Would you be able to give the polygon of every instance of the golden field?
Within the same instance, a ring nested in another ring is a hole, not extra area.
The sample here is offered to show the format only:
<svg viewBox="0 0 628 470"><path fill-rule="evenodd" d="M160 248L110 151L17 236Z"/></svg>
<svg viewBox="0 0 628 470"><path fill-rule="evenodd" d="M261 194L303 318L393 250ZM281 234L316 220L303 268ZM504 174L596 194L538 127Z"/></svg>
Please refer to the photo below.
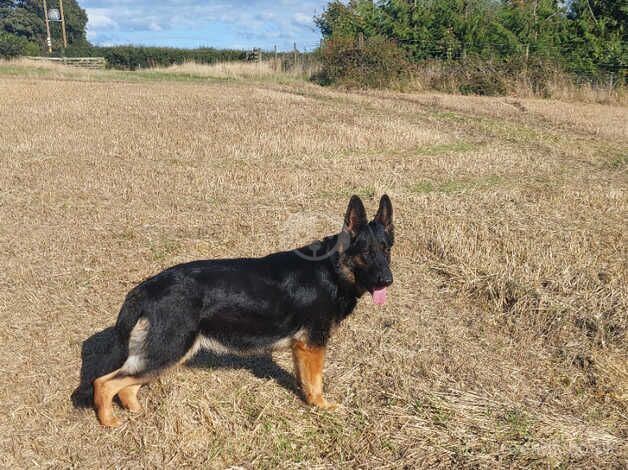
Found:
<svg viewBox="0 0 628 470"><path fill-rule="evenodd" d="M0 63L0 372L0 467L99 468L181 467L216 468L385 468L458 467L621 468L626 464L628 431L627 266L628 111L626 107L541 100L379 92L340 92L269 72L192 67L146 72L83 71L18 63ZM255 256L293 247L301 235L294 220L312 221L307 242L339 229L350 194L360 194L372 215L382 192L390 195L394 205L397 240L393 253L394 284L383 309L365 297L331 342L325 370L326 396L342 406L332 413L307 408L295 388L289 352L256 358L202 355L139 391L144 411L136 416L117 409L124 426L110 431L99 426L92 411L74 409L69 398L80 378L82 342L113 324L126 292L141 280L173 264L200 258Z"/></svg>

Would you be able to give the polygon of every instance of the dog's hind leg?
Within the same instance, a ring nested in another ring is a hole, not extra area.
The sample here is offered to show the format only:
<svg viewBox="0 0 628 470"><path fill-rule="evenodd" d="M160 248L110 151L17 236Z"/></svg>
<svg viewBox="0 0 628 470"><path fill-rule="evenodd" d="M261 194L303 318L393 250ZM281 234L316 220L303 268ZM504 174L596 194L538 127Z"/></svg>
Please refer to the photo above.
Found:
<svg viewBox="0 0 628 470"><path fill-rule="evenodd" d="M101 424L114 427L120 424L119 420L113 414L112 400L114 395L109 394L105 384L119 372L119 369L95 379L93 383L94 389L94 408L95 406L97 416Z"/></svg>
<svg viewBox="0 0 628 470"><path fill-rule="evenodd" d="M292 346L292 350L295 370L297 381L301 386L308 404L324 409L331 410L335 409L337 405L326 401L323 397L323 380L322 376L325 352L325 348L321 347L311 346L301 341L295 341Z"/></svg>
<svg viewBox="0 0 628 470"><path fill-rule="evenodd" d="M123 407L134 413L140 412L142 409L137 397L137 394L142 384L135 384L122 389L118 394L118 396Z"/></svg>
<svg viewBox="0 0 628 470"><path fill-rule="evenodd" d="M149 380L145 378L141 378L148 364L145 357L144 349L150 325L147 319L141 317L136 323L130 334L128 350L129 354L121 368L96 379L94 383L94 404L99 421L103 426L115 427L120 425L120 421L113 413L112 401L116 394L120 393L120 400L125 407L135 411L140 409L136 396L137 390L133 388L123 392L126 388L140 386Z"/></svg>
<svg viewBox="0 0 628 470"><path fill-rule="evenodd" d="M139 411L141 407L137 399L137 392L140 386L147 383L161 372L179 362L194 345L198 333L196 329L197 325L194 320L188 320L187 324L179 321L169 321L172 317L167 309L163 312L155 311L153 320L147 317L140 317L136 322L129 335L128 346L128 355L121 368L94 381L94 402L98 418L102 425L114 427L119 425L120 421L113 415L112 400L118 393L122 405L132 411Z"/></svg>
<svg viewBox="0 0 628 470"><path fill-rule="evenodd" d="M97 416L101 424L108 427L116 427L121 424L120 420L113 414L113 407L112 405L114 396L124 389L144 384L148 382L150 378L138 376L120 376L121 370L117 370L99 378L94 381L94 402L96 409Z"/></svg>

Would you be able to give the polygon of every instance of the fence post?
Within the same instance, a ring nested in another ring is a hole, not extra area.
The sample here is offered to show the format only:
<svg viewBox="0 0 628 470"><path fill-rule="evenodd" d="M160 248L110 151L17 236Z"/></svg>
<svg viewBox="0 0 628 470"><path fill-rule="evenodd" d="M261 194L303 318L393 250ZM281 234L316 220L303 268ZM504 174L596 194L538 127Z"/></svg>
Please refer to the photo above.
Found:
<svg viewBox="0 0 628 470"><path fill-rule="evenodd" d="M278 60L277 47L278 46L274 45L274 70L277 71L278 69Z"/></svg>

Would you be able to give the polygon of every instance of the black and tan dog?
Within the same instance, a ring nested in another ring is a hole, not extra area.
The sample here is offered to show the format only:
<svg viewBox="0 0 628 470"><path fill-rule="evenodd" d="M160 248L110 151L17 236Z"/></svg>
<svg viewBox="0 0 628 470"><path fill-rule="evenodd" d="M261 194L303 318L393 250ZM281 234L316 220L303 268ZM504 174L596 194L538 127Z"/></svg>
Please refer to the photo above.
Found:
<svg viewBox="0 0 628 470"><path fill-rule="evenodd" d="M98 357L101 374L93 383L93 401L100 424L116 427L121 422L113 415L112 400L117 394L122 405L132 411L139 411L138 390L165 369L188 359L200 348L221 352L248 354L284 348L292 349L296 377L309 404L323 408L334 408L322 396L322 374L325 350L333 328L352 312L358 299L366 292L371 293L376 304L385 303L386 289L393 281L389 265L394 236L391 201L385 194L373 220L368 222L363 202L356 195L350 199L342 232L324 239L316 244L259 258L196 261L172 267L143 282L129 292L119 314L115 328L116 339L111 351Z"/></svg>

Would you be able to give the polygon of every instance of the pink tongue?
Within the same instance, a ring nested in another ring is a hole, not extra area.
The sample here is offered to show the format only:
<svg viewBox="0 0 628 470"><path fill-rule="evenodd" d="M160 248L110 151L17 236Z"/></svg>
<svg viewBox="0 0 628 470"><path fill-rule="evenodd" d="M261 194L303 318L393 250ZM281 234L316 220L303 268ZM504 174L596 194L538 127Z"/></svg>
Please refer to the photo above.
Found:
<svg viewBox="0 0 628 470"><path fill-rule="evenodd" d="M386 300L386 288L380 288L382 289L378 289L374 290L372 296L373 296L373 300L375 304L381 305L385 304Z"/></svg>

